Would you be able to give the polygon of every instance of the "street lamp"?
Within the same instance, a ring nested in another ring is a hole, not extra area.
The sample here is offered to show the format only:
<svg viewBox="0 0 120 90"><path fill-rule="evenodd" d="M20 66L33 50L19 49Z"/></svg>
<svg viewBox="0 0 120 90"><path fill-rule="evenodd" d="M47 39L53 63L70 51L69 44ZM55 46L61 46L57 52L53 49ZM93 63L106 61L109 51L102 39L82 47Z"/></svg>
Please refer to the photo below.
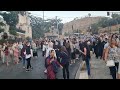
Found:
<svg viewBox="0 0 120 90"><path fill-rule="evenodd" d="M89 32L91 32L91 25L89 27ZM91 17L91 14L89 13L88 12L88 16ZM92 17L91 19L91 23L92 25Z"/></svg>
<svg viewBox="0 0 120 90"><path fill-rule="evenodd" d="M56 17L56 21L57 25L58 36L59 38L60 31L59 33L58 24L57 15Z"/></svg>
<svg viewBox="0 0 120 90"><path fill-rule="evenodd" d="M43 12L43 31L44 29L44 10Z"/></svg>
<svg viewBox="0 0 120 90"><path fill-rule="evenodd" d="M110 27L110 32L111 34L111 29L109 21L108 24L108 32ZM107 12L107 17L108 15L110 19L110 12Z"/></svg>

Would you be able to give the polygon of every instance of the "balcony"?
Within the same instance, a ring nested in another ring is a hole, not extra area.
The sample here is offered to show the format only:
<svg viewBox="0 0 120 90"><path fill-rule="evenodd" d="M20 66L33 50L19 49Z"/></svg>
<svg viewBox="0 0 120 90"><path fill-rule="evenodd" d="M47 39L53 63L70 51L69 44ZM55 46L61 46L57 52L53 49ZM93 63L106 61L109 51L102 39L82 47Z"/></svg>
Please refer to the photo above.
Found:
<svg viewBox="0 0 120 90"><path fill-rule="evenodd" d="M19 33L25 34L25 31L24 31L20 29L15 30Z"/></svg>

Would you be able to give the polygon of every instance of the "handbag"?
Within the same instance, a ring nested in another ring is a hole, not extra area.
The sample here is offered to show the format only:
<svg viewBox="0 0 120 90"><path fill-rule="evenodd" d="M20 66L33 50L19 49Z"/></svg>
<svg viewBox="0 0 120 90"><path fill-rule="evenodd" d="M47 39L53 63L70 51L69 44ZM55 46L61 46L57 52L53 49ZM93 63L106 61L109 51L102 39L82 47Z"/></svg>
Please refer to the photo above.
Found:
<svg viewBox="0 0 120 90"><path fill-rule="evenodd" d="M81 65L81 71L86 69L86 62L84 60Z"/></svg>
<svg viewBox="0 0 120 90"><path fill-rule="evenodd" d="M106 66L110 67L115 66L115 64L114 60L108 60L106 64Z"/></svg>

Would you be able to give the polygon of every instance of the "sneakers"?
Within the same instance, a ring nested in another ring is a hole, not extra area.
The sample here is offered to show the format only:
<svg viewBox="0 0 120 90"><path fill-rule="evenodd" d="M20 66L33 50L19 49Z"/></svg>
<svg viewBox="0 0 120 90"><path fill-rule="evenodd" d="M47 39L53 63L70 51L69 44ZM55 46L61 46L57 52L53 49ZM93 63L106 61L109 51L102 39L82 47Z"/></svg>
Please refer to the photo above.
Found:
<svg viewBox="0 0 120 90"><path fill-rule="evenodd" d="M47 73L47 69L43 72L46 74Z"/></svg>
<svg viewBox="0 0 120 90"><path fill-rule="evenodd" d="M33 70L33 67L31 67L30 70Z"/></svg>
<svg viewBox="0 0 120 90"><path fill-rule="evenodd" d="M29 72L31 70L27 69L26 68L26 72Z"/></svg>
<svg viewBox="0 0 120 90"><path fill-rule="evenodd" d="M25 66L23 66L23 69L25 69Z"/></svg>
<svg viewBox="0 0 120 90"><path fill-rule="evenodd" d="M72 65L70 62L70 67Z"/></svg>

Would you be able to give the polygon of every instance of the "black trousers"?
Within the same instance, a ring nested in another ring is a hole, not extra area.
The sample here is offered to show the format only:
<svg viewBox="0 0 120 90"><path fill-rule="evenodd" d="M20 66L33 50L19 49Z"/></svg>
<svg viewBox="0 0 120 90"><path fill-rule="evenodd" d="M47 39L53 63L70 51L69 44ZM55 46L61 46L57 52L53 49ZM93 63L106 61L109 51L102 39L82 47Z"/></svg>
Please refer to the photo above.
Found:
<svg viewBox="0 0 120 90"><path fill-rule="evenodd" d="M109 67L110 71L111 74L113 79L116 79L116 74L118 71L119 63L115 63L115 66L111 67Z"/></svg>
<svg viewBox="0 0 120 90"><path fill-rule="evenodd" d="M45 52L45 51L42 51L42 55L44 58Z"/></svg>
<svg viewBox="0 0 120 90"><path fill-rule="evenodd" d="M27 69L31 68L31 61L30 63L31 59L32 58L25 59L27 60Z"/></svg>
<svg viewBox="0 0 120 90"><path fill-rule="evenodd" d="M63 65L63 78L66 79L66 75L68 80L69 78L69 63L65 63L67 64Z"/></svg>

